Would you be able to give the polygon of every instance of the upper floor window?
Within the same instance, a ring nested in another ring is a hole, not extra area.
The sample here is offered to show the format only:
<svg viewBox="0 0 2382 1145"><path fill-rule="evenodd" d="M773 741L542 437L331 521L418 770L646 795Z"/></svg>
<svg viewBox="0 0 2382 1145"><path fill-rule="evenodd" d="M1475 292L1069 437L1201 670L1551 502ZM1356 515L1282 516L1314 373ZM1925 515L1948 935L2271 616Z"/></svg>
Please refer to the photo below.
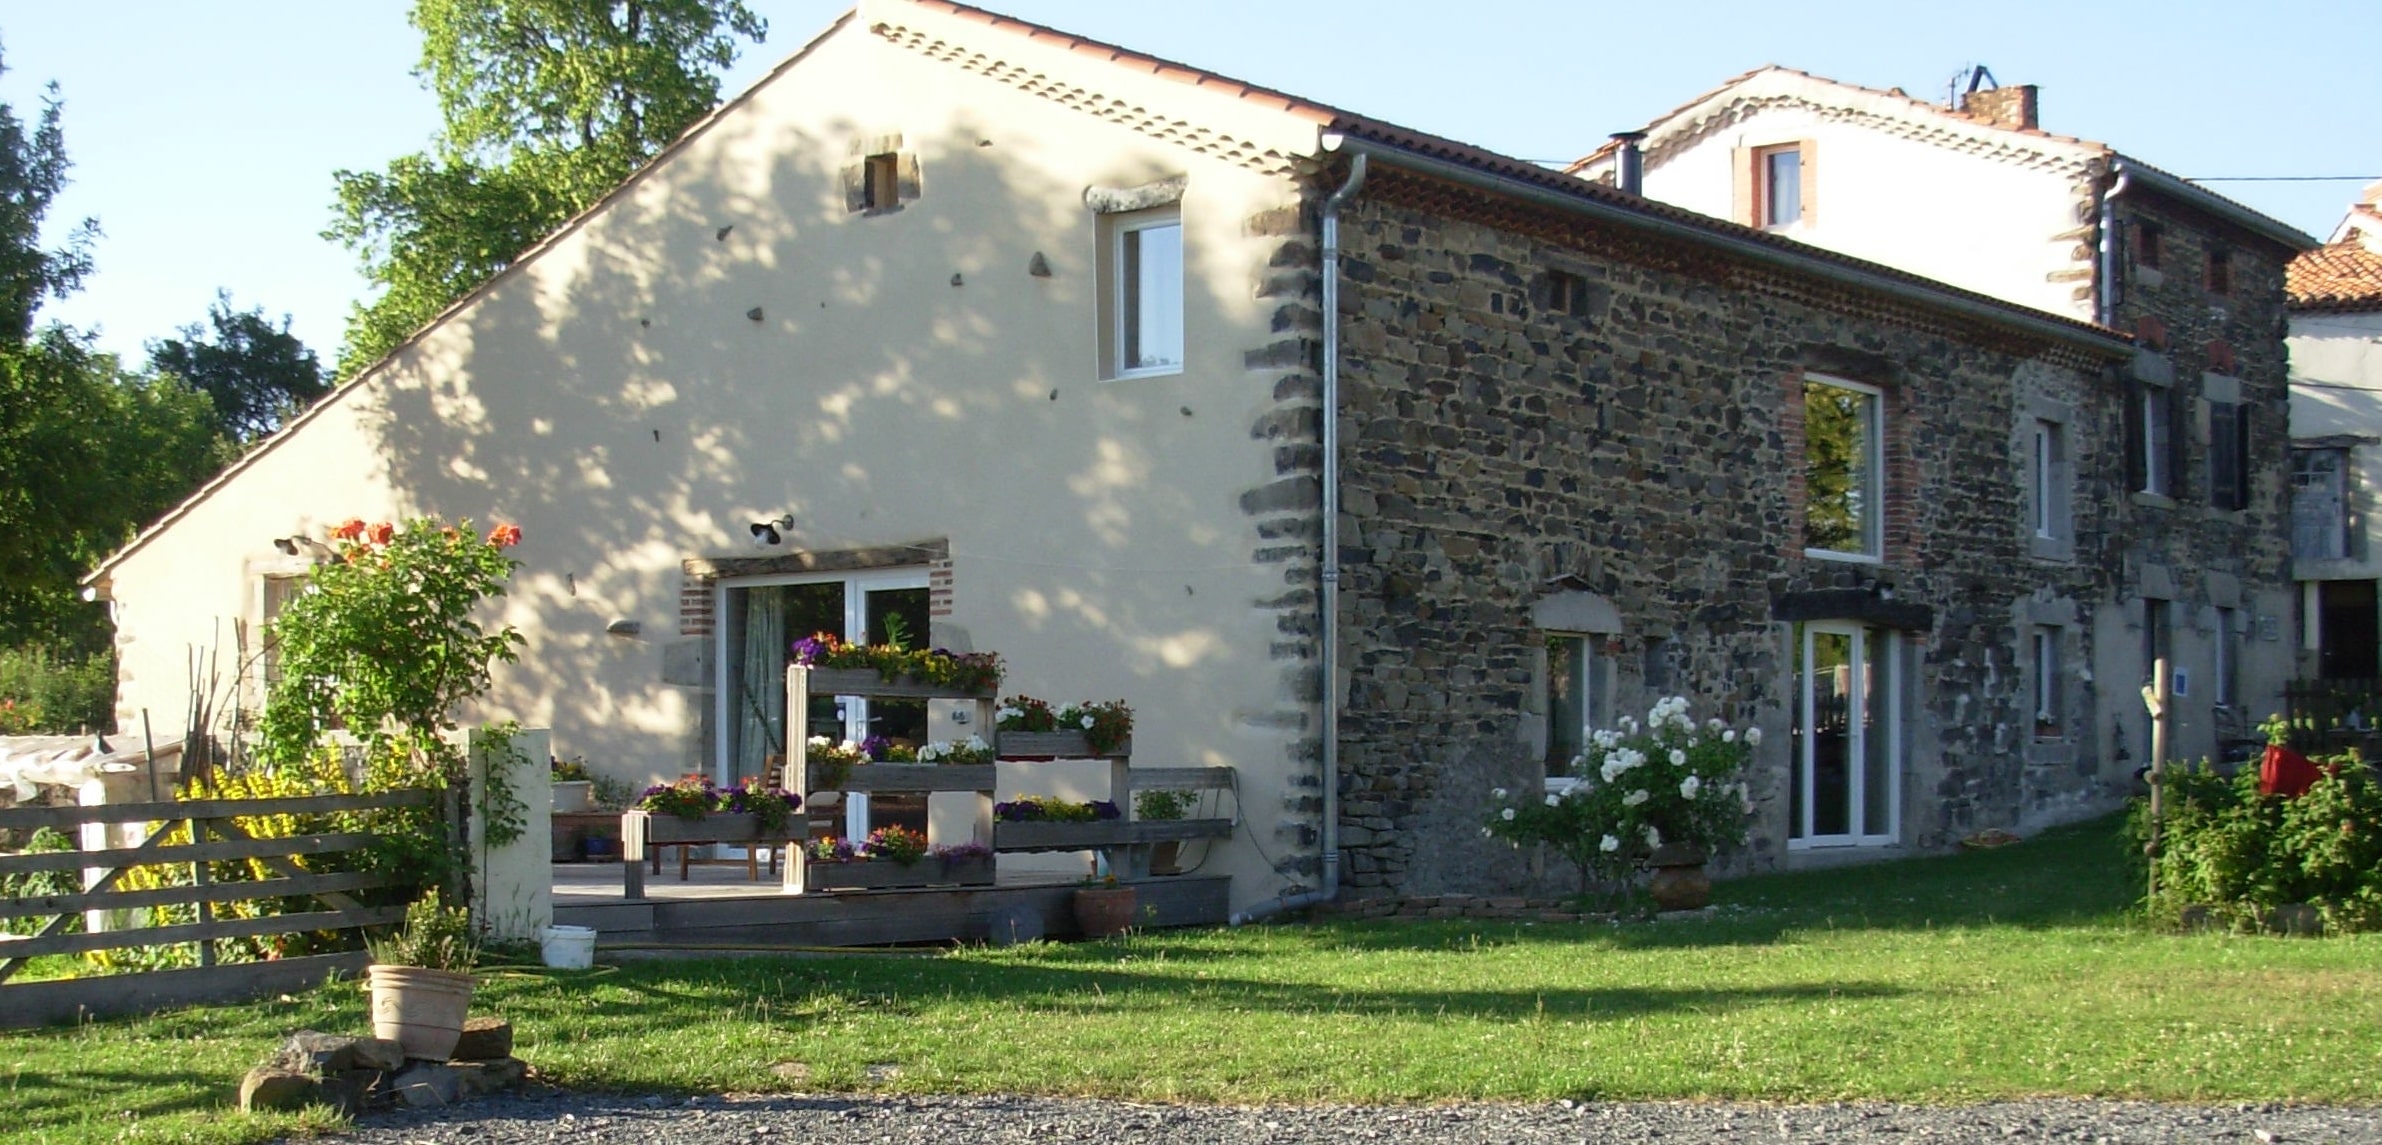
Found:
<svg viewBox="0 0 2382 1145"><path fill-rule="evenodd" d="M1589 286L1583 275L1552 269L1546 276L1546 310L1550 313L1578 318L1587 318L1589 305Z"/></svg>
<svg viewBox="0 0 2382 1145"><path fill-rule="evenodd" d="M2125 433L2130 486L2135 491L2160 497L2174 497L2177 491L2176 466L2179 442L2174 432L2173 394L2169 388L2134 382L2128 384Z"/></svg>
<svg viewBox="0 0 2382 1145"><path fill-rule="evenodd" d="M2038 418L2033 421L2029 439L2028 478L2029 482L2028 515L2033 536L2040 540L2059 540L2066 536L2069 507L2067 445L2064 426L2058 421Z"/></svg>
<svg viewBox="0 0 2382 1145"><path fill-rule="evenodd" d="M1813 377L1804 382L1804 449L1805 503L1804 547L1815 556L1882 558L1883 518L1883 407L1881 390L1854 382Z"/></svg>
<svg viewBox="0 0 2382 1145"><path fill-rule="evenodd" d="M2208 467L2210 505L2220 509L2239 510L2247 508L2249 501L2249 418L2247 408L2239 402L2210 402L2210 431Z"/></svg>
<svg viewBox="0 0 2382 1145"><path fill-rule="evenodd" d="M2337 448L2306 448L2293 450L2292 487L2292 556L2303 559L2342 559L2348 555L2348 450Z"/></svg>
<svg viewBox="0 0 2382 1145"><path fill-rule="evenodd" d="M2137 237L2134 260L2138 266L2150 269L2159 269L2163 255L2163 228L2154 223L2142 222L2137 225Z"/></svg>
<svg viewBox="0 0 2382 1145"><path fill-rule="evenodd" d="M1179 209L1170 207L1102 217L1107 240L1102 263L1105 308L1109 316L1105 353L1108 378L1130 378L1180 373L1185 362L1183 233Z"/></svg>
<svg viewBox="0 0 2382 1145"><path fill-rule="evenodd" d="M2206 288L2210 293L2229 294L2233 291L2229 252L2222 247L2212 247L2207 254L2206 277Z"/></svg>
<svg viewBox="0 0 2382 1145"><path fill-rule="evenodd" d="M864 210L885 210L899 205L899 155L889 152L866 156L863 165L862 204Z"/></svg>
<svg viewBox="0 0 2382 1145"><path fill-rule="evenodd" d="M1805 154L1799 144L1757 149L1755 160L1757 224L1766 229L1782 228L1801 222L1804 214L1803 189Z"/></svg>

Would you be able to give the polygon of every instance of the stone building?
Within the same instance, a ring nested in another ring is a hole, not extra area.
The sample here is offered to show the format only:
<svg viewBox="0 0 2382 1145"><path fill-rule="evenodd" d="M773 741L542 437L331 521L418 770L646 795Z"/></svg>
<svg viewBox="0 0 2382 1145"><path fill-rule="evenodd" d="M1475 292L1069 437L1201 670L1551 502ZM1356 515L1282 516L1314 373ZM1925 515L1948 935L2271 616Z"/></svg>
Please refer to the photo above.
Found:
<svg viewBox="0 0 2382 1145"><path fill-rule="evenodd" d="M2104 595L2086 603L2100 642L2089 669L2111 694L2130 694L2162 654L2174 667L2171 755L2206 757L2255 732L2295 667L2287 636L2295 602L2287 591L2290 411L2286 377L2284 267L2313 238L2107 145L2045 131L2037 87L1991 87L1981 68L1956 108L1771 66L1734 78L1572 165L1575 174L1611 181L1626 148L1641 162L1646 195L1780 236L1866 258L2130 335L2138 352L2124 371L2121 428L2096 440L2124 447L2122 527L2100 551L2035 543L2035 557L2104 562L2113 572ZM2109 706L2089 743L2068 736L2027 746L2047 764L2078 750L2143 763L2148 728L2135 705ZM2026 430L2050 465L2088 443L2058 410L2033 410Z"/></svg>
<svg viewBox="0 0 2382 1145"><path fill-rule="evenodd" d="M801 733L964 734L952 709L873 709L856 697L797 716L769 706L788 636L823 626L866 640L897 618L934 645L1002 652L1012 693L1132 703L1136 765L1235 768L1240 830L1208 857L1244 911L1317 900L1559 885L1477 834L1488 790L1536 780L1592 727L1673 691L1767 736L1753 763L1761 810L1745 867L1933 850L1980 826L2026 826L2110 807L2142 753L2132 706L2143 595L2177 602L2150 632L2251 631L2285 605L2279 475L2256 467L2247 507L2196 526L2133 490L2125 430L2161 360L2103 323L1950 284L1152 57L943 0L866 0L622 185L112 557L90 579L119 622L121 717L175 738L192 648L244 645L308 572L308 539L338 520L427 513L520 523L525 566L499 610L530 642L498 675L488 710L552 729L557 750L631 783L702 769L728 781L767 766L769 746ZM2244 640L2240 677L2265 689L2280 643ZM2237 280L2265 290L2271 267L2257 246L2236 262ZM2281 401L2245 370L2244 401ZM2176 347L2212 336L2171 317ZM2175 350L2173 379L2206 373Z"/></svg>

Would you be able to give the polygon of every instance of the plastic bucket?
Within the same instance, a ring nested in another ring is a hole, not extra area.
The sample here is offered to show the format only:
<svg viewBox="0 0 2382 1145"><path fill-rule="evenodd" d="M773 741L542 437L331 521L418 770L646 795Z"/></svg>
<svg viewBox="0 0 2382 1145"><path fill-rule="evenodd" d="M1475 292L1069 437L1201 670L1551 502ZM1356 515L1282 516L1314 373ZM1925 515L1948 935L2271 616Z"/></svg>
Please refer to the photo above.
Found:
<svg viewBox="0 0 2382 1145"><path fill-rule="evenodd" d="M549 967L565 969L587 969L593 965L593 956L597 932L592 927L557 925L544 928L541 932L541 949L544 963Z"/></svg>

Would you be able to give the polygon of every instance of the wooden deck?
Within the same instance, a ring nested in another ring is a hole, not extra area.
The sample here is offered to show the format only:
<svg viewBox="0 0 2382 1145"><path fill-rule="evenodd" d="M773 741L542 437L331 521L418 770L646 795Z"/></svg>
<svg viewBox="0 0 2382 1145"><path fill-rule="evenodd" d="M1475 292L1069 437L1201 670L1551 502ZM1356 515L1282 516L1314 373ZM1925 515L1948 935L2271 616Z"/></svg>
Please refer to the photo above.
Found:
<svg viewBox="0 0 2382 1145"><path fill-rule="evenodd" d="M997 920L1027 909L1040 919L1045 937L1070 938L1077 934L1069 903L1079 880L1032 871L1001 876L991 887L903 889L787 895L765 870L759 882L748 879L744 862L696 864L682 883L672 871L646 881L644 899L624 898L620 863L560 863L554 866L554 923L595 928L599 949L706 949L822 947L989 940ZM1228 919L1229 878L1183 874L1136 881L1141 928L1221 924Z"/></svg>

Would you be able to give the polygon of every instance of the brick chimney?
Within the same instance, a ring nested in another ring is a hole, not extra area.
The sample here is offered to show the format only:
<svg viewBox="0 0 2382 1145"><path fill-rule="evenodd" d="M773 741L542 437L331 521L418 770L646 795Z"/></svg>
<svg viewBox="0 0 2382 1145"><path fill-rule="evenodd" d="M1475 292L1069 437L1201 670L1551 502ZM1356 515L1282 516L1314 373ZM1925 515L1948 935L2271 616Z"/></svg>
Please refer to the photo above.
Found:
<svg viewBox="0 0 2382 1145"><path fill-rule="evenodd" d="M1977 90L1966 93L1961 98L1961 111L1969 116L2000 127L2024 130L2038 129L2038 88L2035 84Z"/></svg>

